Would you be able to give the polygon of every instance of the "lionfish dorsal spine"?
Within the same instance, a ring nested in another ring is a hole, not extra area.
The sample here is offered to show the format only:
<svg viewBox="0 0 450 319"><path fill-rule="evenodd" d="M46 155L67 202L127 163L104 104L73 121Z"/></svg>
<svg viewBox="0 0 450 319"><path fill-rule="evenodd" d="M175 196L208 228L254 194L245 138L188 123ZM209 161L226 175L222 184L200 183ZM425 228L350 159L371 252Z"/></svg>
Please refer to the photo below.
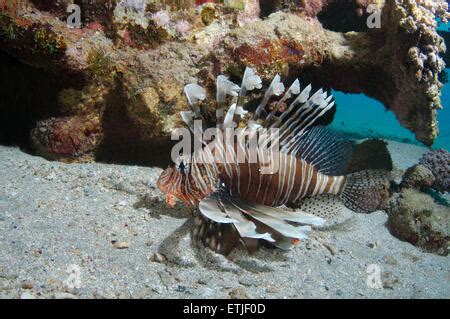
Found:
<svg viewBox="0 0 450 319"><path fill-rule="evenodd" d="M282 145L289 141L294 136L302 135L324 114L334 106L334 102L328 103L326 97L325 99L323 89L318 89L312 96L308 97L304 103L303 102L299 108L280 126L280 145ZM285 113L280 116L278 123L281 124ZM306 92L310 92L309 88ZM292 110L295 106L293 104Z"/></svg>
<svg viewBox="0 0 450 319"><path fill-rule="evenodd" d="M227 100L227 96L232 96L234 100L238 95L241 89L238 85L229 80L225 75L219 75L216 80L216 100L217 104L216 111L216 121L218 126L220 127L224 124L225 116L225 108Z"/></svg>
<svg viewBox="0 0 450 319"><path fill-rule="evenodd" d="M262 111L264 110L268 103L270 98L274 95L278 96L282 94L283 93L285 89L284 85L281 81L281 77L277 74L276 74L271 83L268 89L267 89L261 102L258 106L253 115L252 120L257 120L260 116Z"/></svg>
<svg viewBox="0 0 450 319"><path fill-rule="evenodd" d="M287 109L271 124L270 128L274 128L279 127L285 118L292 112L295 107L301 104L303 104L308 100L310 92L312 88L310 84L307 86L298 95L291 103Z"/></svg>
<svg viewBox="0 0 450 319"><path fill-rule="evenodd" d="M184 87L184 92L188 102L191 108L191 111L184 111L180 112L181 117L183 121L187 124L193 133L195 129L194 122L195 120L199 120L203 121L203 116L199 104L199 102L204 100L206 97L206 93L205 89L196 83L190 83Z"/></svg>
<svg viewBox="0 0 450 319"><path fill-rule="evenodd" d="M334 105L333 97L321 88L311 94L312 88L311 84L307 85L302 91L299 79L295 79L287 90L281 81L281 77L276 74L252 116L249 121L248 126L253 129L264 127L270 129L279 129L278 136L266 136L265 144L281 145L283 150L288 152L295 149L295 143L292 143L292 137L301 135L308 131L318 119L331 109ZM219 75L216 80L216 113L217 127L221 129L237 127L240 121L249 112L243 108L246 92L262 88L262 80L251 67L246 67L240 87L223 75ZM206 95L205 89L194 82L185 86L184 91L192 111L184 111L180 114L184 122L193 130L195 120L199 119L203 120L203 114L198 102L205 99ZM272 109L267 111L267 105L273 96L282 97L272 104ZM294 99L288 106L284 105L289 99ZM231 102L227 109L228 97L231 97ZM262 118L263 112L267 115ZM283 110L279 112L282 104Z"/></svg>
<svg viewBox="0 0 450 319"><path fill-rule="evenodd" d="M239 95L240 97L244 97L246 95L247 91L250 91L256 89L261 89L262 87L262 82L261 78L257 75L253 69L249 67L246 67L242 81L241 85L241 89Z"/></svg>
<svg viewBox="0 0 450 319"><path fill-rule="evenodd" d="M202 101L206 98L206 94L205 89L196 83L193 83L189 84L184 87L184 91L190 106L196 117L201 115L201 111L199 106L198 105L198 101Z"/></svg>
<svg viewBox="0 0 450 319"><path fill-rule="evenodd" d="M243 78L242 77L241 88L239 94L237 98L234 102L236 105L234 111L232 123L228 124L238 127L240 121L244 116L247 112L243 108L244 103L244 99L247 93L247 91L251 91L255 89L262 89L262 80L251 67L246 67Z"/></svg>
<svg viewBox="0 0 450 319"><path fill-rule="evenodd" d="M268 125L278 111L280 110L280 106L291 97L300 93L300 82L297 78L295 80L288 89L283 96L275 105L271 111L267 116L263 123L263 125Z"/></svg>

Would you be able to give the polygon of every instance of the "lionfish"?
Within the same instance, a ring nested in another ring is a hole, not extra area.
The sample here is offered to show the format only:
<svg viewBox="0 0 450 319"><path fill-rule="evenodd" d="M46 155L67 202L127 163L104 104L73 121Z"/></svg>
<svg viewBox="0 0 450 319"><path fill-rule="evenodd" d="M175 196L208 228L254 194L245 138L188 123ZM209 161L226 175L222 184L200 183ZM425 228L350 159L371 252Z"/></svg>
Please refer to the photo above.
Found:
<svg viewBox="0 0 450 319"><path fill-rule="evenodd" d="M321 226L326 222L323 218L307 212L287 210L285 205L300 203L304 198L324 194L338 196L344 205L355 212L370 212L376 210L386 196L387 170L367 170L345 175L345 171L352 153L353 144L316 122L334 106L333 97L321 88L312 94L312 86L308 85L302 89L297 78L286 91L279 75L275 76L251 118L244 108L246 92L262 88L262 81L252 68L246 67L240 87L221 74L216 78L216 136L209 141L202 141L202 147L196 149L190 154L180 155L173 166L163 171L158 180L158 188L167 195L166 202L173 207L177 198L188 205L198 205L200 213L195 219L194 239L201 241L214 251L226 255L240 242L250 251L254 251L261 243L273 245L282 249L287 249L307 238L312 226ZM201 131L195 124L196 120L205 122L201 101L207 97L205 89L194 83L186 85L184 91L192 111L181 112L181 117L194 133ZM227 140L219 137L226 135L227 130L238 130L234 137ZM256 148L249 137L254 136L261 132ZM231 99L231 105L225 113L225 108ZM268 157L271 162L271 168L267 169ZM268 150L265 157L261 149ZM241 122L245 117L247 125Z"/></svg>

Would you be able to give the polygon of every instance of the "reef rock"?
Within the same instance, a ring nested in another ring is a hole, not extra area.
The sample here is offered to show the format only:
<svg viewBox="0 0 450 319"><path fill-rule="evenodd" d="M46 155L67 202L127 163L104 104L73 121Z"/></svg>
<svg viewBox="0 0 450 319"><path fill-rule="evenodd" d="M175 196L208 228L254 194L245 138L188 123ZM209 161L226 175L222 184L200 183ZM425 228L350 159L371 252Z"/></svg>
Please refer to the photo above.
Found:
<svg viewBox="0 0 450 319"><path fill-rule="evenodd" d="M414 189L406 188L392 197L388 206L387 211L389 216L387 226L393 235L402 240L407 241L427 251L434 252L443 255L448 255L449 241L448 224L450 213L450 208L435 203L431 196L420 192Z"/></svg>
<svg viewBox="0 0 450 319"><path fill-rule="evenodd" d="M273 1L255 0L226 1L222 4L215 1L130 0L91 1L73 0L55 1L37 0L21 1L0 1L0 51L26 67L29 74L48 74L50 79L59 78L58 86L31 96L29 104L19 108L15 94L5 94L0 111L9 113L33 110L33 116L18 115L5 117L0 124L10 133L20 129L14 136L31 136L31 143L40 155L57 159L95 159L97 148L106 143L131 145L136 141L143 142L169 136L174 127L180 124L179 111L188 107L183 97L183 86L198 79L207 90L207 94L214 94L214 77L223 72L235 81L246 65L256 68L266 82L277 72L289 80L297 76L316 87L332 88L348 92L363 93L379 100L395 113L400 123L415 133L418 140L430 146L438 133L436 122L436 109L440 108L440 84L438 77L445 65L440 55L445 51L444 41L437 33L435 17L448 18L448 5L446 1L388 0L384 1L356 0ZM42 94L54 98L45 102L45 112L41 112L32 101L39 100ZM18 77L6 72L1 72L2 84ZM81 138L86 132L86 126L77 124L82 117L89 122L88 137ZM77 7L80 11L80 25L74 25L73 15ZM18 80L7 87L20 87L23 83ZM28 121L18 126L12 119ZM72 136L79 137L75 148Z"/></svg>
<svg viewBox="0 0 450 319"><path fill-rule="evenodd" d="M430 170L434 178L433 183L431 187L440 192L450 192L450 153L443 149L438 149L431 152L424 154L420 160L419 163Z"/></svg>
<svg viewBox="0 0 450 319"><path fill-rule="evenodd" d="M410 167L406 170L398 187L391 188L394 192L386 208L389 216L387 225L393 235L431 252L447 255L448 251L449 230L448 225L450 218L450 208L446 199L435 192L430 191L430 189L440 192L448 192L448 185L450 166L450 158L448 153L444 150L439 149L434 151L426 153L420 158L419 163ZM438 204L439 200L443 205Z"/></svg>
<svg viewBox="0 0 450 319"><path fill-rule="evenodd" d="M66 161L70 161L76 159L79 161L88 161L94 159L95 151L98 147L102 139L102 132L99 128L99 118L95 116L75 116L67 118L51 118L43 121L39 121L37 127L32 130L32 140L37 149L38 153L48 158Z"/></svg>
<svg viewBox="0 0 450 319"><path fill-rule="evenodd" d="M419 190L425 190L432 187L435 181L435 177L432 171L425 166L420 164L417 164L407 169L403 177L401 184L402 187L411 188L415 188Z"/></svg>

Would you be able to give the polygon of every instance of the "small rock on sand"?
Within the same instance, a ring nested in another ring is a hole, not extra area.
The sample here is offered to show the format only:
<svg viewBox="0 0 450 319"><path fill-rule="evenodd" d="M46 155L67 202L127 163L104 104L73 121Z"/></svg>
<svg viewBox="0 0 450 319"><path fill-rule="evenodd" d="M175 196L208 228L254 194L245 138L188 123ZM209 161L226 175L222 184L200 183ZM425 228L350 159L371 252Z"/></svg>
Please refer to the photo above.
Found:
<svg viewBox="0 0 450 319"><path fill-rule="evenodd" d="M114 241L112 242L113 248L118 249L126 249L130 247L131 243L128 241Z"/></svg>

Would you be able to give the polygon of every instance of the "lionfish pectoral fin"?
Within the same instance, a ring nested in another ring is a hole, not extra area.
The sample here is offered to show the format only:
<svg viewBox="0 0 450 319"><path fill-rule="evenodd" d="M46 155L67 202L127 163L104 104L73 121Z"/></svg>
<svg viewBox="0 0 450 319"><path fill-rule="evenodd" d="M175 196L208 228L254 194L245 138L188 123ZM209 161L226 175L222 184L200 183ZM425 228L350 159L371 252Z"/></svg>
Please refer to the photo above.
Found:
<svg viewBox="0 0 450 319"><path fill-rule="evenodd" d="M217 223L235 223L238 221L232 218L231 218L229 214L221 207L219 197L212 195L214 196L209 196L203 199L199 204L199 209L203 216Z"/></svg>
<svg viewBox="0 0 450 319"><path fill-rule="evenodd" d="M201 228L194 232L195 237L213 250L223 254L227 254L237 245L239 241L243 243L246 248L251 252L255 250L255 240L263 239L273 243L274 240L269 233L257 231L257 227L253 221L247 219L243 213L230 204L228 198L221 193L214 193L200 201L199 205L201 225Z"/></svg>
<svg viewBox="0 0 450 319"><path fill-rule="evenodd" d="M270 210L275 210L276 208L261 205L257 205L232 198L232 204L239 208L249 219L254 220L270 233L277 237L296 239L306 239L311 228L309 225L295 226L287 222L290 219L283 215L275 212L269 213Z"/></svg>
<svg viewBox="0 0 450 319"><path fill-rule="evenodd" d="M323 225L326 221L325 219L320 217L313 214L302 211L296 210L298 211L291 211L284 209L276 207L272 207L258 204L254 203L248 203L247 205L252 209L250 210L256 211L274 218L306 225L319 226Z"/></svg>
<svg viewBox="0 0 450 319"><path fill-rule="evenodd" d="M282 249L288 249L302 240L307 238L311 229L311 225L322 225L325 221L324 219L304 212L293 212L271 207L247 202L236 198L222 192L215 192L200 202L199 208L203 219L207 221L210 229L214 228L218 230L216 233L204 230L196 232L202 237L203 242L211 247L211 241L218 252L221 248L230 246L228 240L233 241L232 246L237 245L236 238L238 238L250 252L255 250L255 243L260 243L260 239ZM227 228L229 239L224 235L226 227ZM293 225L288 222L298 223L303 225Z"/></svg>

